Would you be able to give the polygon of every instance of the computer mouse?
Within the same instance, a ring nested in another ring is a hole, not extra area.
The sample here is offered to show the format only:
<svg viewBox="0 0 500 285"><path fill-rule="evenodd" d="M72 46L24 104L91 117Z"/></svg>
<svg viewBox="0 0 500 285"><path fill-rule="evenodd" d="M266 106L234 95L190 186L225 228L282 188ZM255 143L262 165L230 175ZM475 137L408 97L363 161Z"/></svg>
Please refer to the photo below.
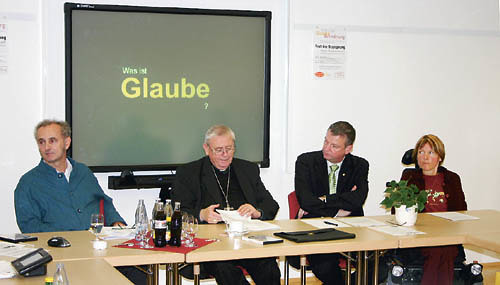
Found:
<svg viewBox="0 0 500 285"><path fill-rule="evenodd" d="M49 239L47 243L48 243L49 246L54 247L70 247L71 245L69 241L63 237L53 237Z"/></svg>

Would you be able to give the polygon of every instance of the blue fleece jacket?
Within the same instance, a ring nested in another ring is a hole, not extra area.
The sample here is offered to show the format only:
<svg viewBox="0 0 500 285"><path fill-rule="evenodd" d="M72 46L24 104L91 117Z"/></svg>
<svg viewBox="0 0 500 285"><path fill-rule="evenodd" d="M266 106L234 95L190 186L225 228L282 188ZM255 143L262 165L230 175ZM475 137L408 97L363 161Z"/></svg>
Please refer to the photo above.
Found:
<svg viewBox="0 0 500 285"><path fill-rule="evenodd" d="M58 172L42 160L37 166L22 176L15 190L14 198L17 223L22 233L60 231L85 230L90 227L90 218L92 213L99 213L99 207L100 199L104 200L104 213L106 225L110 225L116 222L125 222L113 206L112 199L103 192L96 178L88 167L69 158L73 168L68 182L63 173Z"/></svg>

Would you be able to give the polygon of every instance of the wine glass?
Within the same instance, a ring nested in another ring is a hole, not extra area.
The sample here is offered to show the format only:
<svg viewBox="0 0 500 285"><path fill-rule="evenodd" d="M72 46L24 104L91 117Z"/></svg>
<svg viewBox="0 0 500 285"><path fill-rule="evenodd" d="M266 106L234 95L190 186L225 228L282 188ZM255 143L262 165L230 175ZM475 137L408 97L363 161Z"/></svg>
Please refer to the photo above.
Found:
<svg viewBox="0 0 500 285"><path fill-rule="evenodd" d="M188 239L186 230L188 221L189 214L186 212L182 212L182 224L181 239L181 243L186 243Z"/></svg>
<svg viewBox="0 0 500 285"><path fill-rule="evenodd" d="M142 247L147 248L154 248L154 246L150 245L150 238L151 240L153 234L152 231L151 223L147 223L147 228L145 233L143 237L144 246Z"/></svg>
<svg viewBox="0 0 500 285"><path fill-rule="evenodd" d="M97 242L98 238L98 234L101 232L104 225L104 218L103 214L92 214L91 217L91 225L90 227L92 232L95 236L95 239Z"/></svg>
<svg viewBox="0 0 500 285"><path fill-rule="evenodd" d="M194 247L198 246L194 243L194 239L196 235L196 233L198 229L198 222L196 218L192 215L188 215L186 222L186 227L185 231L187 236L186 247Z"/></svg>

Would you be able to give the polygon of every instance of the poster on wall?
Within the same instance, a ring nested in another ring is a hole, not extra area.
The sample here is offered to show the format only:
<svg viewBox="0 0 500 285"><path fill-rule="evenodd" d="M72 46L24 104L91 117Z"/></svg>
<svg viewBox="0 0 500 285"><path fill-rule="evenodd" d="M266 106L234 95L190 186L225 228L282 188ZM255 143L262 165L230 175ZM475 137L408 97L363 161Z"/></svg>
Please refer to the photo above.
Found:
<svg viewBox="0 0 500 285"><path fill-rule="evenodd" d="M316 26L314 30L313 41L313 78L320 80L343 80L345 76L346 48L346 33L345 28L335 28L323 26Z"/></svg>
<svg viewBox="0 0 500 285"><path fill-rule="evenodd" d="M0 15L0 75L3 74L7 74L8 70L8 51L7 46L8 48L7 41L7 16L4 16Z"/></svg>

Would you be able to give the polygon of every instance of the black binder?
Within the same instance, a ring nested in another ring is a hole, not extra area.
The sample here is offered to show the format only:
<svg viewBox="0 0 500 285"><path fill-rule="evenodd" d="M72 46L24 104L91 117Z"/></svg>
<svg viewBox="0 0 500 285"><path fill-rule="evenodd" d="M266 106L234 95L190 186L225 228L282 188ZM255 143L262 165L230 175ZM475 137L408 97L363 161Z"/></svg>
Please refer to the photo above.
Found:
<svg viewBox="0 0 500 285"><path fill-rule="evenodd" d="M273 234L276 236L299 243L304 242L325 241L332 240L347 239L356 238L355 234L342 231L331 228L326 229L312 230L305 231L285 232L277 232Z"/></svg>

